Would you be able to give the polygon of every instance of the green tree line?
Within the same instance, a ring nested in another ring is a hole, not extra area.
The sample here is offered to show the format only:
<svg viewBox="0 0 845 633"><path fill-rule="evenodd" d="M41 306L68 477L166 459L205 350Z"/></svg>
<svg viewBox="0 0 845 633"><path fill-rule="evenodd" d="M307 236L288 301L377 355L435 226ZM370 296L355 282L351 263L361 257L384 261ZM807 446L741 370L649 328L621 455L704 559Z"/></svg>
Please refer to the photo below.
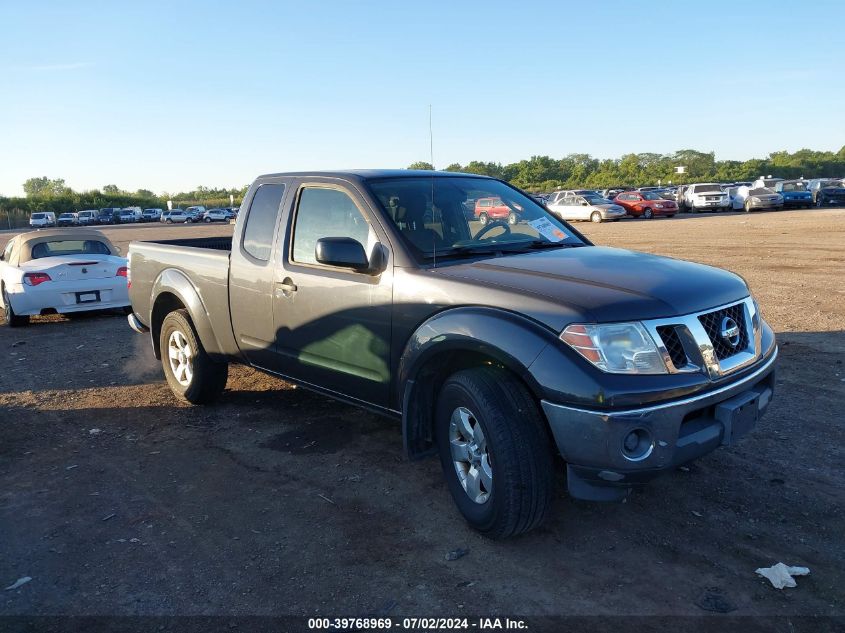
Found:
<svg viewBox="0 0 845 633"><path fill-rule="evenodd" d="M673 183L678 184L713 181L722 182L750 181L764 174L786 178L845 177L845 145L837 152L802 149L793 153L784 151L772 153L766 159L752 159L744 161L716 160L714 153L687 149L670 154L642 153L625 155L617 159L598 159L586 154L570 154L562 158L539 156L506 165L495 162L472 161L465 165L453 163L444 170L486 175L506 180L519 187L531 191L546 192L562 188L604 188L620 186L641 186ZM417 162L408 167L414 169L433 169L429 163ZM676 172L677 166L686 168L682 174Z"/></svg>
<svg viewBox="0 0 845 633"><path fill-rule="evenodd" d="M598 188L712 181L727 182L752 180L762 175L771 175L784 178L845 177L845 145L837 152L802 149L793 153L783 151L771 153L767 158L742 161L716 160L714 153L687 149L670 154L645 153L627 154L617 159L599 159L586 154L570 154L560 158L536 156L509 164L494 162L472 161L465 165L453 163L446 170L488 175L505 180L525 190L546 192L561 188ZM239 205L247 188L212 188L201 186L191 191L156 194L146 188L128 192L111 183L98 190L78 192L68 187L62 178L34 177L22 184L26 197L0 197L0 227L7 225L11 228L25 226L31 213L39 211L67 212L108 207L139 206L143 208L165 208L168 199L178 206L203 205L207 207L229 206L229 195L234 196L234 204ZM409 169L434 169L429 162L416 162ZM684 173L676 174L676 167L685 167Z"/></svg>
<svg viewBox="0 0 845 633"><path fill-rule="evenodd" d="M57 214L92 209L137 206L144 208L165 208L168 200L173 202L174 207L185 207L195 205L203 205L209 208L230 205L230 194L234 197L234 205L239 206L248 186L237 189L198 187L192 191L156 194L146 189L140 189L133 192L124 191L114 184L105 185L101 189L78 192L66 186L64 179L58 178L37 177L28 179L23 185L25 197L0 197L0 228L18 228L27 225L30 214L34 212L51 211Z"/></svg>

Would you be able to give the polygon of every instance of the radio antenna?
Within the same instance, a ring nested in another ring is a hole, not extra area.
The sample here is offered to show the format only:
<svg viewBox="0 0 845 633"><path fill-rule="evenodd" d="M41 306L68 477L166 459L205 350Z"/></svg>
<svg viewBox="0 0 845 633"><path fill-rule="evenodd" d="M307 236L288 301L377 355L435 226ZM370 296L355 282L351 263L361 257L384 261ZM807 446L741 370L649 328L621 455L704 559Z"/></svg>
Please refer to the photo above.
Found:
<svg viewBox="0 0 845 633"><path fill-rule="evenodd" d="M429 104L429 129L430 151L430 163L433 169L434 167L433 141L432 120L432 106L433 105Z"/></svg>
<svg viewBox="0 0 845 633"><path fill-rule="evenodd" d="M434 170L433 139L432 116L432 105L429 103L429 127L430 161L431 169ZM431 208L432 222L434 222L434 195L435 187L434 172L432 170L431 186ZM436 268L437 263L436 259L437 255L436 251L437 245L435 231L431 231L433 246L432 252L433 254L433 268ZM441 219L441 228L442 226L442 217Z"/></svg>

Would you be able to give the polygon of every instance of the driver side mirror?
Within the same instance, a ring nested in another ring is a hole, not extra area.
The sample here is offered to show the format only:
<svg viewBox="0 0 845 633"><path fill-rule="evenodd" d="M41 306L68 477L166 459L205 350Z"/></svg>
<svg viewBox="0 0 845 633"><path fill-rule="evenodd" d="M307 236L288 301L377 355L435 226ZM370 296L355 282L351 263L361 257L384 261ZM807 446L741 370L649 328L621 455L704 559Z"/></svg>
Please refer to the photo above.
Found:
<svg viewBox="0 0 845 633"><path fill-rule="evenodd" d="M360 272L367 272L370 268L370 264L363 246L360 242L349 237L327 237L318 239L315 249L316 262L326 265L347 268Z"/></svg>
<svg viewBox="0 0 845 633"><path fill-rule="evenodd" d="M582 201L584 202L581 202L581 206L589 206L589 205L586 201Z"/></svg>

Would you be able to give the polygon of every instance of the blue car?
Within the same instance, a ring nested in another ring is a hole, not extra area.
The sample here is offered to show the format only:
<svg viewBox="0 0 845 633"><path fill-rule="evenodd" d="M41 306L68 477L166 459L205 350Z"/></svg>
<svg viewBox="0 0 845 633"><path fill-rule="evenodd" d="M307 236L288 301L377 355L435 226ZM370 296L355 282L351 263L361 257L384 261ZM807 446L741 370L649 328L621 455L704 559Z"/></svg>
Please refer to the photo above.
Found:
<svg viewBox="0 0 845 633"><path fill-rule="evenodd" d="M782 195L784 203L784 207L803 208L810 208L813 204L812 194L808 188L806 182L801 180L783 180L775 183L774 187L774 191Z"/></svg>

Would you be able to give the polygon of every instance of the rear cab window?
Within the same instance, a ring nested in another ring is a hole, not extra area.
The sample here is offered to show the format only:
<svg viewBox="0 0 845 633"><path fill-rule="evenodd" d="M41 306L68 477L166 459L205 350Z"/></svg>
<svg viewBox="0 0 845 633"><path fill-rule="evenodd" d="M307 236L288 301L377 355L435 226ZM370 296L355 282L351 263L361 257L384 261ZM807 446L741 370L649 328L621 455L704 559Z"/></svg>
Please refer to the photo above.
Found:
<svg viewBox="0 0 845 633"><path fill-rule="evenodd" d="M242 240L242 248L247 254L256 259L268 262L271 256L276 223L285 189L285 184L261 184L254 195L247 214Z"/></svg>

